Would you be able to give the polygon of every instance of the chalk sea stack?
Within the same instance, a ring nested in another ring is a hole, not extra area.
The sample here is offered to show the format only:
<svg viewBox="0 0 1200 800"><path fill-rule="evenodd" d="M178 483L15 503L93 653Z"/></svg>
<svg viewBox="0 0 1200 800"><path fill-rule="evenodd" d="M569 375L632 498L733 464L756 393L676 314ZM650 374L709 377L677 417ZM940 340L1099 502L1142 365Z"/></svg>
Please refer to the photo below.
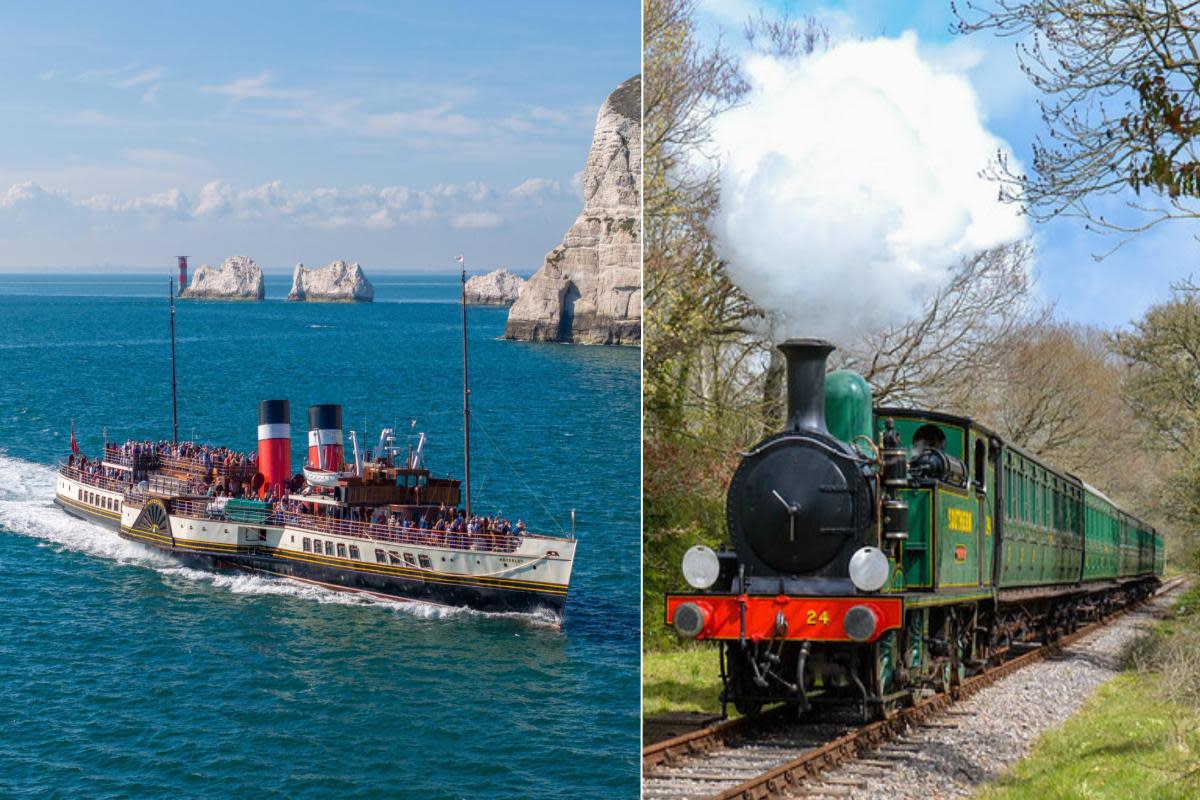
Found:
<svg viewBox="0 0 1200 800"><path fill-rule="evenodd" d="M546 256L543 266L533 275L510 311L504 338L520 340L613 344L639 344L641 333L641 208L640 204L641 162L641 78L637 75L618 86L600 108L583 179L584 208L558 245Z"/></svg>
<svg viewBox="0 0 1200 800"><path fill-rule="evenodd" d="M264 284L262 270L247 256L233 256L226 259L219 269L204 264L193 274L190 285L178 292L181 299L245 300L255 301L264 299Z"/></svg>
<svg viewBox="0 0 1200 800"><path fill-rule="evenodd" d="M502 306L512 305L519 297L526 283L524 279L503 268L481 275L472 276L467 280L465 290L467 304Z"/></svg>
<svg viewBox="0 0 1200 800"><path fill-rule="evenodd" d="M320 268L306 268L301 264L297 264L294 272L292 288L287 297L287 301L328 302L372 302L374 298L374 290L358 263L349 264L341 259Z"/></svg>

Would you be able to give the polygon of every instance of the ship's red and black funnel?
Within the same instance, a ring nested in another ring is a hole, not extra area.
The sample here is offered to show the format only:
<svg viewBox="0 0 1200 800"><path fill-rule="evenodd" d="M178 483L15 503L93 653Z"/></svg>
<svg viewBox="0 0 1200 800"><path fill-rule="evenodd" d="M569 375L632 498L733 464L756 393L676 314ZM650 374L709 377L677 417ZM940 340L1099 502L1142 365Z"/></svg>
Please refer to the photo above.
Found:
<svg viewBox="0 0 1200 800"><path fill-rule="evenodd" d="M258 416L258 467L264 478L263 485L260 489L260 496L272 489L277 495L285 494L291 477L291 442L290 405L288 400L264 400L259 403Z"/></svg>
<svg viewBox="0 0 1200 800"><path fill-rule="evenodd" d="M308 466L333 471L341 471L343 466L343 427L342 406L334 404L309 406L308 417L309 423L308 446Z"/></svg>

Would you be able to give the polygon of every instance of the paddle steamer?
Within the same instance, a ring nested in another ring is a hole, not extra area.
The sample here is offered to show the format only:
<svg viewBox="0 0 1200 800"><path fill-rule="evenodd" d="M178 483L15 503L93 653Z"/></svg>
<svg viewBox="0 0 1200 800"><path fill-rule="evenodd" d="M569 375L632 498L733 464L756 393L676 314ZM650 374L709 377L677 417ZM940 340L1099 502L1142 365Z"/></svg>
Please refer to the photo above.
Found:
<svg viewBox="0 0 1200 800"><path fill-rule="evenodd" d="M416 447L398 448L395 432L385 428L375 449L361 452L355 431L350 432L353 461L346 459L340 405L316 405L309 408L308 453L302 472L292 473L290 405L287 400L265 400L258 405L258 454L240 457L227 451L179 442L106 444L103 458L90 461L75 451L58 470L55 502L69 514L110 527L120 535L206 566L237 568L385 598L400 598L500 612L549 612L560 619L568 592L576 544L574 536L544 536L471 514L469 412L467 405L464 301L464 433L467 482L433 476L424 464L424 436Z"/></svg>

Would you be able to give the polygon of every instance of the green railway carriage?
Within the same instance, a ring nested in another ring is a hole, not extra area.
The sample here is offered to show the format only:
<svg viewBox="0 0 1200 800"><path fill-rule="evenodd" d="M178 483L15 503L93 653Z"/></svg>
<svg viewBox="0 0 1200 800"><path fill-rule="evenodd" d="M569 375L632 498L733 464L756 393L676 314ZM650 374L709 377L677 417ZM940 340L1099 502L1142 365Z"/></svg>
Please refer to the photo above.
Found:
<svg viewBox="0 0 1200 800"><path fill-rule="evenodd" d="M949 481L937 480L900 492L909 507L908 537L901 546L900 566L888 587L893 591L930 590L955 594L961 590L993 587L998 590L1044 587L1067 587L1093 581L1107 581L1162 574L1164 556L1161 536L1150 526L1122 510L1100 492L1071 474L1062 472L969 419L936 412L883 407L875 410L874 425L877 436L891 423L913 459L927 447L938 447L962 464L962 470L952 472Z"/></svg>

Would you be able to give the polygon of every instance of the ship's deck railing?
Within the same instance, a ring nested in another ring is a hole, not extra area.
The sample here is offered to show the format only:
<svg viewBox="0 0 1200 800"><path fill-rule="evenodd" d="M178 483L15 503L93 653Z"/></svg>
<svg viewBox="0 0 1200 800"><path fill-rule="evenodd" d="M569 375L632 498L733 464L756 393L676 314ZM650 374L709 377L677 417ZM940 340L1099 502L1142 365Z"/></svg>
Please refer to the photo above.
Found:
<svg viewBox="0 0 1200 800"><path fill-rule="evenodd" d="M261 524L274 525L286 525L316 534L341 535L386 544L429 546L459 550L510 553L517 549L521 540L521 536L499 533L463 533L396 526L379 523L367 523L337 519L292 511L276 510ZM172 510L176 513L218 520L229 518L208 499L192 499L175 499L171 501Z"/></svg>
<svg viewBox="0 0 1200 800"><path fill-rule="evenodd" d="M166 469L197 474L211 474L214 467L219 475L232 475L246 478L257 472L257 466L247 462L234 465L226 465L220 460L211 460L207 462L196 456L169 456L150 449L140 452L137 457L127 454L119 447L111 445L105 448L104 460L127 467L141 469Z"/></svg>
<svg viewBox="0 0 1200 800"><path fill-rule="evenodd" d="M217 475L230 475L244 478L251 476L257 472L257 466L247 463L228 465L216 460L206 464L203 460L195 457L179 457L159 456L160 469L166 469L186 472L196 474L211 474L215 468Z"/></svg>
<svg viewBox="0 0 1200 800"><path fill-rule="evenodd" d="M126 492L129 488L129 483L123 480L87 473L76 467L61 463L59 472L66 477L94 487L117 492Z"/></svg>

